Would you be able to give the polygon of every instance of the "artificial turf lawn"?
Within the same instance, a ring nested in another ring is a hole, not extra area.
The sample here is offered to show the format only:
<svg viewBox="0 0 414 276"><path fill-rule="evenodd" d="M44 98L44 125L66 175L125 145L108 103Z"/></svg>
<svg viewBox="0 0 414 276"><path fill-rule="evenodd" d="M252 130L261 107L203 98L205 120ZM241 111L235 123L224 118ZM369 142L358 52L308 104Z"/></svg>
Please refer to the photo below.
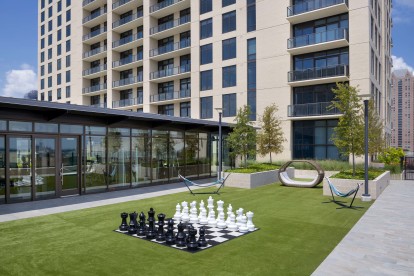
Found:
<svg viewBox="0 0 414 276"><path fill-rule="evenodd" d="M355 205L366 207L362 209L336 209L337 205L333 203L323 204L329 198L322 196L322 187L309 189L285 187L275 183L250 190L225 187L220 195L214 195L215 202L220 199L225 202L225 208L230 202L235 210L241 207L246 211L250 210L255 213L253 221L260 230L195 254L185 252L113 232L121 223L120 212L147 212L151 206L157 213L162 212L171 217L175 212L175 206L178 202L204 199L206 204L208 195L191 196L188 192L82 210L8 222L0 223L0 275L168 275L310 275L341 240L372 203L356 200Z"/></svg>

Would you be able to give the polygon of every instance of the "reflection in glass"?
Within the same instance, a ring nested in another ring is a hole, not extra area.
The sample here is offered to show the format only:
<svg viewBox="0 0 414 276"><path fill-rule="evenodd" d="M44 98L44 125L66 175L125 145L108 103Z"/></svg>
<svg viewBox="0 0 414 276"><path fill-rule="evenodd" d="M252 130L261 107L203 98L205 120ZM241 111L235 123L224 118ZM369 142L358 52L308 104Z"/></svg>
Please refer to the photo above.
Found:
<svg viewBox="0 0 414 276"><path fill-rule="evenodd" d="M184 141L182 132L175 132L171 131L170 134L170 140L171 148L169 154L169 170L170 180L177 180L178 182L178 174L185 174L184 149Z"/></svg>
<svg viewBox="0 0 414 276"><path fill-rule="evenodd" d="M151 179L151 170L150 153L151 155L150 148L150 140L148 131L141 132L138 137L132 137L132 186L135 187L149 183L150 183Z"/></svg>
<svg viewBox="0 0 414 276"><path fill-rule="evenodd" d="M51 138L36 138L35 141L35 177L36 197L37 199L54 197L55 195L56 170L55 147L55 139Z"/></svg>
<svg viewBox="0 0 414 276"><path fill-rule="evenodd" d="M211 162L210 166L211 170L211 176L217 176L218 166L218 135L216 134L212 134L210 143L211 145ZM224 166L223 169L224 171Z"/></svg>
<svg viewBox="0 0 414 276"><path fill-rule="evenodd" d="M207 138L207 134L205 133L200 133L199 136L199 142L198 140L199 146L199 177L203 177L210 176L210 169L211 165L210 163L210 159L208 155L209 149L209 144Z"/></svg>
<svg viewBox="0 0 414 276"><path fill-rule="evenodd" d="M186 132L185 143L185 149L186 171L186 177L198 177L198 150L199 152L198 134L196 133Z"/></svg>
<svg viewBox="0 0 414 276"><path fill-rule="evenodd" d="M105 147L105 136L86 136L85 143L86 141L86 159L85 182L85 186L86 192L92 192L103 191L107 189L104 173L106 170Z"/></svg>
<svg viewBox="0 0 414 276"><path fill-rule="evenodd" d="M0 204L5 203L5 188L6 184L5 173L5 167L6 163L5 156L6 151L5 150L5 138L0 136Z"/></svg>
<svg viewBox="0 0 414 276"><path fill-rule="evenodd" d="M9 121L9 125L10 131L24 131L31 132L32 130L32 123L30 122L12 121Z"/></svg>
<svg viewBox="0 0 414 276"><path fill-rule="evenodd" d="M168 131L153 131L152 140L152 176L154 181L161 181L165 182L168 181L168 169L169 165L168 154L168 148L172 148L174 145L168 143Z"/></svg>
<svg viewBox="0 0 414 276"><path fill-rule="evenodd" d="M69 190L78 189L78 138L61 138L61 149L62 163L61 167L62 179L62 191Z"/></svg>
<svg viewBox="0 0 414 276"><path fill-rule="evenodd" d="M30 200L32 196L31 154L31 138L23 138L11 137L9 141L9 154L10 176L9 175L10 183L10 201L14 202Z"/></svg>
<svg viewBox="0 0 414 276"><path fill-rule="evenodd" d="M108 171L104 173L107 183L111 188L118 187L129 187L131 182L130 167L130 138L121 136L120 132L110 132L108 135L108 161L109 165L108 167Z"/></svg>

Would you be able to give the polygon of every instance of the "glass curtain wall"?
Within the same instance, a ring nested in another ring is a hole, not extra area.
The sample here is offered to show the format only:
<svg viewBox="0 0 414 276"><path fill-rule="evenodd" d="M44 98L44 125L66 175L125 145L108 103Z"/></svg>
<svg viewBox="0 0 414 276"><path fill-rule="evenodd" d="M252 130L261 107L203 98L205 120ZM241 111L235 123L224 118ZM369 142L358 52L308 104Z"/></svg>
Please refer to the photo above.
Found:
<svg viewBox="0 0 414 276"><path fill-rule="evenodd" d="M210 141L211 153L211 161L210 168L212 176L215 175L217 175L218 167L218 143L219 139L218 138L218 134L212 134L211 137Z"/></svg>
<svg viewBox="0 0 414 276"><path fill-rule="evenodd" d="M199 176L209 176L210 174L210 169L211 165L209 153L209 146L210 144L208 140L208 134L206 133L199 133L199 138L198 142L199 146Z"/></svg>
<svg viewBox="0 0 414 276"><path fill-rule="evenodd" d="M152 133L152 178L154 182L167 182L169 177L168 173L169 167L169 152L173 150L173 144L169 142L168 131L153 130Z"/></svg>
<svg viewBox="0 0 414 276"><path fill-rule="evenodd" d="M86 192L94 192L106 190L108 188L105 175L107 170L106 165L106 136L106 127L86 127L85 143L86 157L86 166L84 188Z"/></svg>
<svg viewBox="0 0 414 276"><path fill-rule="evenodd" d="M185 135L185 149L186 171L186 177L198 177L198 162L199 148L198 133L186 132Z"/></svg>
<svg viewBox="0 0 414 276"><path fill-rule="evenodd" d="M123 128L110 128L108 135L108 171L105 172L104 175L110 188L114 189L119 188L129 188L131 180L130 136L130 130Z"/></svg>
<svg viewBox="0 0 414 276"><path fill-rule="evenodd" d="M1 136L0 137L0 204L5 203L5 193L6 181L5 174L6 158L5 153L6 155L5 144L5 138Z"/></svg>
<svg viewBox="0 0 414 276"><path fill-rule="evenodd" d="M9 172L10 186L10 201L15 202L31 200L32 196L32 176L31 172L32 164L32 152L31 145L32 139L29 137L10 137L9 142L9 164L10 168Z"/></svg>
<svg viewBox="0 0 414 276"><path fill-rule="evenodd" d="M146 130L132 129L132 146L131 150L132 170L132 187L136 187L148 184L151 182L151 163L150 159L151 153L150 149L151 149L150 131Z"/></svg>
<svg viewBox="0 0 414 276"><path fill-rule="evenodd" d="M170 131L170 135L169 142L171 146L171 149L169 153L169 157L170 161L169 166L169 170L170 180L174 180L178 181L178 174L185 174L185 164L184 143L184 139L183 132Z"/></svg>
<svg viewBox="0 0 414 276"><path fill-rule="evenodd" d="M35 138L35 157L34 161L35 169L35 179L36 195L36 199L50 198L55 197L56 193L55 189L56 187L56 139L52 138Z"/></svg>

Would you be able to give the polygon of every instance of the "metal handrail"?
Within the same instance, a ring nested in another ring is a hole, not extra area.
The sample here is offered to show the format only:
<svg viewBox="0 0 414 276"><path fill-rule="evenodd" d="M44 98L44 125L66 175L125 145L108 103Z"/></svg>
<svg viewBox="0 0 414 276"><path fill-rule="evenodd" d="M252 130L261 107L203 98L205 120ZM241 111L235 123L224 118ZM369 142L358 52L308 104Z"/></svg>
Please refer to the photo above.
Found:
<svg viewBox="0 0 414 276"><path fill-rule="evenodd" d="M107 89L107 84L105 83L101 84L95 85L94 86L88 87L82 89L83 94L86 94L96 92L98 91Z"/></svg>
<svg viewBox="0 0 414 276"><path fill-rule="evenodd" d="M119 27L120 26L128 23L139 18L143 17L143 11L138 11L138 12L123 18L114 22L113 21L112 27L115 28Z"/></svg>
<svg viewBox="0 0 414 276"><path fill-rule="evenodd" d="M331 108L332 104L332 102L320 102L318 103L313 103L301 104L289 105L288 108L288 117L293 117L312 116L333 115L341 114L341 112L335 107Z"/></svg>
<svg viewBox="0 0 414 276"><path fill-rule="evenodd" d="M96 0L84 0L82 3L82 7L83 7L95 1Z"/></svg>
<svg viewBox="0 0 414 276"><path fill-rule="evenodd" d="M191 66L190 64L186 64L186 65L176 67L158 71L152 72L151 71L150 78L151 80L154 79L171 76L176 75L183 73L189 72L191 70Z"/></svg>
<svg viewBox="0 0 414 276"><path fill-rule="evenodd" d="M105 44L104 46L88 51L83 53L83 58L91 57L91 56L107 51L107 47Z"/></svg>
<svg viewBox="0 0 414 276"><path fill-rule="evenodd" d="M168 44L164 46L150 50L150 57L151 57L163 54L185 48L189 47L191 44L191 39L189 38L186 39L175 43Z"/></svg>
<svg viewBox="0 0 414 276"><path fill-rule="evenodd" d="M150 97L150 102L155 102L169 100L179 99L184 98L191 97L191 90L189 89L185 89L187 90L174 91L176 92L163 93L152 95Z"/></svg>
<svg viewBox="0 0 414 276"><path fill-rule="evenodd" d="M287 44L287 48L289 49L306 46L311 45L333 41L343 39L349 40L348 29L346 28L339 28L337 29L329 30L321 32L303 35L291 38L288 39Z"/></svg>
<svg viewBox="0 0 414 276"><path fill-rule="evenodd" d="M136 105L143 104L143 97L139 97L135 98L127 99L117 101L113 101L113 108L116 108L130 106Z"/></svg>
<svg viewBox="0 0 414 276"><path fill-rule="evenodd" d="M118 8L118 7L123 5L133 0L121 0L119 1L118 1L114 3L113 2L112 9L114 9Z"/></svg>
<svg viewBox="0 0 414 276"><path fill-rule="evenodd" d="M166 22L157 26L151 28L150 31L150 35L151 35L167 30L181 25L186 23L190 22L191 18L191 16L190 15L186 15L184 16L171 21Z"/></svg>
<svg viewBox="0 0 414 276"><path fill-rule="evenodd" d="M104 33L107 32L107 28L106 26L104 27L91 32L88 34L83 36L83 41L87 40L94 37Z"/></svg>
<svg viewBox="0 0 414 276"><path fill-rule="evenodd" d="M94 13L89 14L91 15L85 17L82 21L84 22L82 23L85 23L94 19L106 13L107 13L107 8L105 7L103 7L98 11Z"/></svg>
<svg viewBox="0 0 414 276"><path fill-rule="evenodd" d="M344 3L348 6L348 0L310 0L305 2L287 7L287 15L288 17L308 12L328 7Z"/></svg>
<svg viewBox="0 0 414 276"><path fill-rule="evenodd" d="M150 13L152 13L159 10L172 5L182 1L184 0L165 0L165 1L155 4L151 6L150 7Z"/></svg>
<svg viewBox="0 0 414 276"><path fill-rule="evenodd" d="M113 41L112 46L114 48L118 47L120 46L143 38L143 32L139 32L139 33L134 34L118 40L117 41Z"/></svg>
<svg viewBox="0 0 414 276"><path fill-rule="evenodd" d="M101 65L87 69L83 71L83 76L94 74L99 72L107 70L107 64L103 64L105 65Z"/></svg>
<svg viewBox="0 0 414 276"><path fill-rule="evenodd" d="M115 68L124 65L129 64L134 62L139 61L143 59L143 54L144 53L140 52L136 55L132 55L113 62L113 66L111 67Z"/></svg>
<svg viewBox="0 0 414 276"><path fill-rule="evenodd" d="M297 70L288 72L288 82L303 81L305 80L316 79L331 77L340 76L348 76L349 74L349 67L348 65L344 65L340 65L323 67L321 68L310 68L302 70Z"/></svg>
<svg viewBox="0 0 414 276"><path fill-rule="evenodd" d="M142 82L143 80L143 74L141 73L136 76L128 78L117 80L119 81L113 81L113 83L112 87L114 88L126 85Z"/></svg>

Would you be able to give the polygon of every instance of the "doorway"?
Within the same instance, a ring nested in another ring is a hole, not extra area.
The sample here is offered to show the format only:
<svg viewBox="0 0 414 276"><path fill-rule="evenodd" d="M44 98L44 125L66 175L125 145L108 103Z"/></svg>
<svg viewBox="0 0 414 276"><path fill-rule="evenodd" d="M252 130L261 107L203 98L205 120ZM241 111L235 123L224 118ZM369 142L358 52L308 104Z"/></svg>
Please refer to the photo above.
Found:
<svg viewBox="0 0 414 276"><path fill-rule="evenodd" d="M79 137L61 137L60 139L59 156L60 154L59 162L60 162L59 166L60 170L59 173L60 179L57 183L61 184L57 186L57 196L63 196L80 195L80 179L81 175L80 170L80 156Z"/></svg>

